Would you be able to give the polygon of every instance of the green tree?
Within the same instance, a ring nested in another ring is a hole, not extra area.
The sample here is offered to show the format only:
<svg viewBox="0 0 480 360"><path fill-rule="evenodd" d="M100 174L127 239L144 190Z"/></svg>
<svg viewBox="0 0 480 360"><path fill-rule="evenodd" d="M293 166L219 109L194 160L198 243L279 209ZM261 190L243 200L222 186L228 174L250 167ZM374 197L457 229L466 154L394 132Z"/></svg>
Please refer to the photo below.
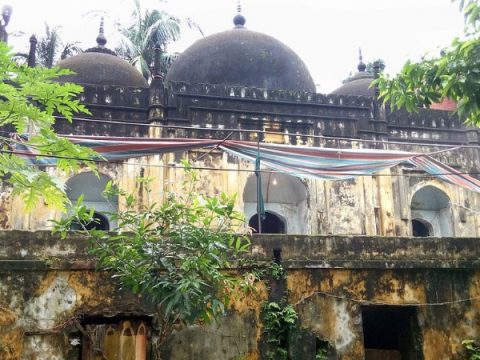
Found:
<svg viewBox="0 0 480 360"><path fill-rule="evenodd" d="M78 46L78 42L63 42L59 33L59 27L57 26L52 27L45 22L45 33L39 40L37 46L37 62L42 66L50 68L59 60L76 54L82 51Z"/></svg>
<svg viewBox="0 0 480 360"><path fill-rule="evenodd" d="M386 67L385 62L383 59L378 59L367 63L366 66L366 72L372 74L374 74L374 66L375 62L378 62L379 69L379 73L382 73Z"/></svg>
<svg viewBox="0 0 480 360"><path fill-rule="evenodd" d="M117 53L132 63L144 76L148 81L151 77L154 59L154 50L155 46L159 45L162 51L161 64L161 69L164 74L178 54L169 54L166 50L167 46L180 38L182 23L185 22L190 28L196 28L201 32L198 26L191 19L182 20L162 10L143 10L139 0L134 0L134 9L132 13L132 23L125 27L119 27L119 31L123 37L121 44L116 50Z"/></svg>
<svg viewBox="0 0 480 360"><path fill-rule="evenodd" d="M479 29L480 19L480 0L458 0L460 8L465 14L465 33L463 37L454 39L449 47L441 51L439 56L425 59L416 63L409 61L404 65L400 73L391 78L384 74L376 82L379 89L380 98L391 103L392 109L404 107L409 111L418 111L418 107L427 106L441 101L446 98L456 101L458 116L468 124L480 126L480 33Z"/></svg>
<svg viewBox="0 0 480 360"><path fill-rule="evenodd" d="M55 176L32 165L26 158L22 157L17 147L21 141L21 146L27 146L38 154L38 158L47 155L57 155L57 167L66 173L75 172L83 163L94 170L94 163L75 159L89 159L95 154L90 150L74 145L67 140L57 136L52 128L55 122L54 114L59 114L71 121L73 114L79 112L88 113L87 109L74 98L83 90L80 86L72 84L60 84L53 79L71 72L52 68L30 68L24 65L18 65L12 58L11 50L4 42L0 42L0 126L2 130L0 140L0 178L3 183L11 184L14 194L21 195L26 202L27 208L32 209L41 198L49 205L63 208L67 201L64 190L64 184ZM6 136L5 129L22 135L28 131L31 135L23 141Z"/></svg>
<svg viewBox="0 0 480 360"><path fill-rule="evenodd" d="M82 49L78 46L79 42L69 42L65 43L61 38L60 33L60 26L55 26L53 27L45 23L45 32L38 40L36 51L36 60L38 65L45 67L50 68L58 61L82 52ZM20 63L25 63L29 55L25 53L18 53L13 57Z"/></svg>
<svg viewBox="0 0 480 360"><path fill-rule="evenodd" d="M466 340L462 341L462 343L467 353L468 358L466 359L471 360L480 360L480 349L473 340Z"/></svg>
<svg viewBox="0 0 480 360"><path fill-rule="evenodd" d="M156 348L158 359L163 344L172 331L174 325L188 325L198 322L207 323L223 313L240 280L224 270L230 267L229 261L248 249L249 241L245 236L235 233L234 229L244 224L243 214L234 210L235 196L229 196L223 193L217 196L209 197L198 192L198 174L185 163L186 175L179 192L172 191L165 194L162 203L150 200L150 179L140 179L137 188L145 190L138 196L124 192L109 183L105 195L107 199L118 195L126 205L125 209L109 215L118 225L110 232L95 230L86 231L92 219L93 211L86 209L79 201L72 217L57 222L57 230L65 236L72 224L83 226L83 232L91 241L90 251L96 256L102 268L110 270L121 286L148 297L156 307L156 321L159 325L159 337Z"/></svg>

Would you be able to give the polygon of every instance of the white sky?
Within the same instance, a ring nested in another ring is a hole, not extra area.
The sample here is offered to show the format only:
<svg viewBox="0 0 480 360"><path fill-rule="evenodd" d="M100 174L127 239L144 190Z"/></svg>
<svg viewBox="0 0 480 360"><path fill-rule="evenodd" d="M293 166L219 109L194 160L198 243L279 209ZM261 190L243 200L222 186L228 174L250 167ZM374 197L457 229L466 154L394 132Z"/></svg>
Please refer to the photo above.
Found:
<svg viewBox="0 0 480 360"><path fill-rule="evenodd" d="M247 20L247 28L271 35L291 47L304 61L309 69L320 92L326 93L341 85L341 81L357 69L358 57L358 47L362 48L364 63L379 58L385 59L388 73L395 73L407 59L418 59L429 51L438 54L438 46L447 46L455 36L461 35L463 28L463 19L456 4L452 4L450 0L242 0L243 13ZM28 45L28 37L33 33L42 35L45 21L51 25L61 25L62 38L65 42L80 40L84 48L94 46L99 23L98 12L106 12L106 34L111 48L116 38L112 25L114 21L126 22L133 8L133 0L11 0L7 3L13 6L13 14L8 29L10 33L22 31L27 34L23 37L10 37L10 43L18 50L24 50ZM179 17L190 17L200 26L206 35L233 28L232 19L236 12L237 0L169 0L165 2L157 0L140 0L144 6L162 8ZM198 32L187 29L182 40L170 49L180 52L201 36Z"/></svg>

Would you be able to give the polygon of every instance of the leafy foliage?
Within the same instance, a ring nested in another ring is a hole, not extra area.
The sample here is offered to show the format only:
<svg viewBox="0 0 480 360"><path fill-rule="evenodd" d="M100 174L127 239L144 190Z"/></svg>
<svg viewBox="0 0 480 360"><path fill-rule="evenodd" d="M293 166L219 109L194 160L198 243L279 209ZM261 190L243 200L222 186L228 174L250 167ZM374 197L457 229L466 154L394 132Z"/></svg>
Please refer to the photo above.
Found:
<svg viewBox="0 0 480 360"><path fill-rule="evenodd" d="M119 54L130 61L143 74L146 79L150 79L154 58L154 48L158 43L164 51L169 43L180 39L180 23L179 19L170 15L164 11L160 10L143 10L140 5L140 2L137 0L134 2L135 8L132 14L132 24L127 27L118 29L123 36L121 46L116 50Z"/></svg>
<svg viewBox="0 0 480 360"><path fill-rule="evenodd" d="M39 40L37 46L37 60L40 65L48 68L52 67L54 63L60 59L65 59L65 58L76 54L82 51L78 46L78 42L72 42L64 43L61 39L58 26L51 27L45 22L45 33Z"/></svg>
<svg viewBox="0 0 480 360"><path fill-rule="evenodd" d="M148 81L151 77L154 59L154 48L158 44L162 50L161 63L161 71L165 74L168 68L179 54L170 54L166 52L167 45L179 39L181 32L181 26L184 22L191 28L196 28L201 32L198 26L191 19L182 20L162 10L146 10L142 9L139 0L134 0L135 7L132 13L132 23L126 27L120 27L119 30L123 37L121 45L116 50L118 54L131 62L143 75Z"/></svg>
<svg viewBox="0 0 480 360"><path fill-rule="evenodd" d="M45 22L45 32L38 40L36 51L36 61L39 66L50 68L58 61L82 52L82 49L78 46L79 42L64 42L61 37L60 32L60 26L51 26ZM24 53L17 53L14 57L17 62L22 64L25 63L28 58L28 54Z"/></svg>
<svg viewBox="0 0 480 360"><path fill-rule="evenodd" d="M469 124L480 125L480 35L479 31L480 11L479 0L461 0L459 4L465 15L465 35L463 39L455 38L448 48L444 49L438 57L429 58L417 63L408 61L396 77L390 78L386 75L381 76L376 82L380 96L385 101L389 101L393 109L405 107L410 112L418 111L419 106L428 106L433 103L437 103L447 98L456 102L458 116Z"/></svg>
<svg viewBox="0 0 480 360"><path fill-rule="evenodd" d="M369 61L366 65L366 72L373 75L374 73L374 68L375 62L377 62L379 67L379 73L382 73L386 67L385 62L383 59L377 59L377 60L370 62Z"/></svg>
<svg viewBox="0 0 480 360"><path fill-rule="evenodd" d="M33 134L23 143L35 150L39 157L47 155L58 156L58 168L68 173L76 171L82 164L94 169L94 164L87 160L93 158L94 151L74 145L67 140L57 136L52 129L55 121L54 114L59 114L71 121L73 114L79 112L88 113L87 109L73 98L83 90L80 86L73 84L61 84L52 80L59 76L71 73L66 70L39 68L31 68L18 64L12 60L12 55L8 46L0 41L0 127L9 128L20 134L27 132ZM67 200L64 191L64 185L57 177L30 165L27 161L14 151L15 140L1 135L0 140L0 178L13 186L13 193L21 195L25 201L28 209L32 209L41 199L48 204L62 209Z"/></svg>
<svg viewBox="0 0 480 360"><path fill-rule="evenodd" d="M113 276L125 287L136 293L148 296L157 307L157 316L161 325L160 344L169 335L174 324L192 324L197 321L208 322L223 314L233 292L238 286L239 280L224 270L230 267L229 260L248 250L250 243L245 236L235 233L233 229L243 224L243 215L234 210L235 196L229 196L223 193L217 196L208 197L197 192L198 174L185 163L186 177L179 191L166 193L163 202L150 202L150 179L139 179L138 188L144 188L146 201L116 188L110 182L105 193L106 197L118 196L125 204L125 209L109 216L118 224L111 233L95 230L85 233L92 241L91 252L96 255L101 267L112 271ZM75 217L59 222L57 231L64 233L73 222L87 223L93 214L78 202Z"/></svg>
<svg viewBox="0 0 480 360"><path fill-rule="evenodd" d="M316 354L315 356L315 360L328 360L328 350L326 349L319 349Z"/></svg>
<svg viewBox="0 0 480 360"><path fill-rule="evenodd" d="M274 261L271 261L270 264L269 270L272 277L276 280L280 280L285 278L285 271L281 263L278 263Z"/></svg>
<svg viewBox="0 0 480 360"><path fill-rule="evenodd" d="M465 348L467 352L468 360L480 360L480 347L477 346L473 340L466 340L462 341L462 344Z"/></svg>
<svg viewBox="0 0 480 360"><path fill-rule="evenodd" d="M267 341L269 348L266 354L266 358L269 360L280 360L288 358L288 336L291 329L295 326L298 316L292 305L274 302L265 302L262 307L262 318Z"/></svg>
<svg viewBox="0 0 480 360"><path fill-rule="evenodd" d="M248 274L252 276L255 281L260 280L266 280L265 276L266 277L270 276L276 280L280 280L284 279L286 275L283 267L281 263L278 263L274 260L266 262L258 262L257 260L249 258L243 258L238 260L238 267L243 270Z"/></svg>

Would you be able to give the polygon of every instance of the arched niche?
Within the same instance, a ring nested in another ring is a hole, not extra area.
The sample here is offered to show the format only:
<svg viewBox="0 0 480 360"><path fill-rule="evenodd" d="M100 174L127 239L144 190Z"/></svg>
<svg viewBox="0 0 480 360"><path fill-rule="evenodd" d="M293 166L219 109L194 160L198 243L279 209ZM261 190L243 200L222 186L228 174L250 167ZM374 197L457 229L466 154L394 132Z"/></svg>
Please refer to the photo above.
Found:
<svg viewBox="0 0 480 360"><path fill-rule="evenodd" d="M79 222L72 223L71 228L71 230L84 230L82 229L91 230L103 230L107 231L110 230L110 221L106 216L101 213L95 211L92 217L92 221L81 223L83 224L77 223Z"/></svg>
<svg viewBox="0 0 480 360"><path fill-rule="evenodd" d="M286 233L286 229L285 220L276 214L266 210L264 218L260 220L262 233ZM258 233L259 223L259 217L257 213L250 218L248 225L252 228L254 233Z"/></svg>
<svg viewBox="0 0 480 360"><path fill-rule="evenodd" d="M103 192L107 183L111 180L108 176L101 174L98 176L91 172L87 172L76 175L67 181L66 188L67 197L72 203L76 202L80 195L84 196L83 202L86 207L94 210L94 221L83 225L89 229L93 229L110 230L113 225L106 214L118 211L118 198L106 198L103 196ZM77 224L74 228L81 225Z"/></svg>
<svg viewBox="0 0 480 360"><path fill-rule="evenodd" d="M284 230L288 233L306 234L308 229L306 220L307 204L307 190L304 184L298 178L286 174L276 173L262 173L262 191L264 202L266 212L281 219L285 225ZM251 219L257 212L257 178L253 173L247 180L243 195L244 205L244 211L247 219Z"/></svg>
<svg viewBox="0 0 480 360"><path fill-rule="evenodd" d="M446 236L453 236L453 222L451 212L451 206L449 197L441 190L433 186L425 186L415 192L412 198L411 203L412 235L417 236L435 236L439 237Z"/></svg>
<svg viewBox="0 0 480 360"><path fill-rule="evenodd" d="M412 219L412 233L414 237L424 237L433 236L433 228L431 224L427 221L423 219Z"/></svg>

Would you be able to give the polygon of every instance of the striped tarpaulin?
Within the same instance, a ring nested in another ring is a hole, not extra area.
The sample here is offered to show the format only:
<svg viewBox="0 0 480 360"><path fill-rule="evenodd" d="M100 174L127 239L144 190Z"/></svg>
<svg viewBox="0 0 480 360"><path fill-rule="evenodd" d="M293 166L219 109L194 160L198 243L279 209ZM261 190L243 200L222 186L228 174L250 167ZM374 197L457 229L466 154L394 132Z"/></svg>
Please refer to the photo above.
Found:
<svg viewBox="0 0 480 360"><path fill-rule="evenodd" d="M480 193L480 181L449 166L440 162L425 154L407 152L372 149L341 149L283 145L262 143L258 144L250 142L234 141L227 141L219 147L242 158L252 161L259 155L264 166L299 177L329 180L339 180L353 178L357 176L373 174L402 163L409 163L422 170L442 180Z"/></svg>
<svg viewBox="0 0 480 360"><path fill-rule="evenodd" d="M340 180L352 178L357 176L373 174L402 163L409 163L438 178L473 191L480 192L480 181L449 166L436 161L427 154L373 149L340 149L285 145L227 140L160 138L162 139L146 138L112 137L90 136L64 136L74 143L94 149L104 159L108 161L117 161L156 154L179 152L217 146L231 154L255 162L259 156L263 166L299 177L328 180ZM38 158L36 153L26 145L17 145L18 153L32 163L44 165L55 163L55 159L46 157Z"/></svg>
<svg viewBox="0 0 480 360"><path fill-rule="evenodd" d="M198 139L178 138L163 138L159 139L149 138L108 137L95 136L64 136L72 142L79 145L88 147L95 151L109 161L117 161L124 160L135 157L139 157L157 154L192 150L202 148L215 146L220 144L221 140Z"/></svg>
<svg viewBox="0 0 480 360"><path fill-rule="evenodd" d="M364 149L341 149L283 145L263 143L259 144L241 141L227 141L219 147L226 151L248 160L255 161L258 152L257 147L258 146L262 164L268 167L297 176L308 178L319 178L327 180L335 180L348 179L360 175L371 174L396 165L402 162L408 161L411 157L417 155L407 152L399 152Z"/></svg>

